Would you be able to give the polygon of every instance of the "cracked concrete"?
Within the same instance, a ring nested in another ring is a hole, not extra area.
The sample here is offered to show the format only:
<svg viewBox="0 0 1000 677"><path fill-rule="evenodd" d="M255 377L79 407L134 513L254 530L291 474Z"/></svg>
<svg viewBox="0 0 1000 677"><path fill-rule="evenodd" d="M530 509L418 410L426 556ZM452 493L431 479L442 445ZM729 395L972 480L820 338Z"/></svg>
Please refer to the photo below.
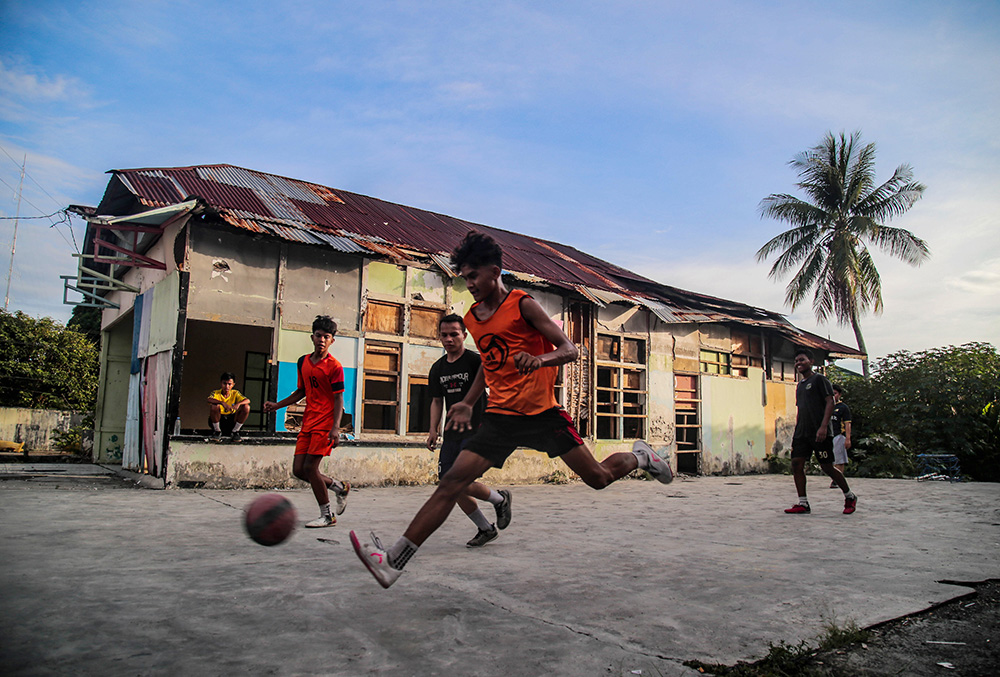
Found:
<svg viewBox="0 0 1000 677"><path fill-rule="evenodd" d="M514 487L514 521L498 540L477 551L463 547L475 528L459 511L423 546L394 587L383 591L358 562L349 545L347 530L373 530L391 543L430 492L430 487L355 489L337 528L297 531L287 543L269 549L256 545L241 532L242 508L261 492L241 490L112 490L124 483L116 476L47 477L37 471L0 475L0 534L4 545L0 581L0 660L7 675L72 674L497 675L693 675L684 659L729 663L761 657L773 641L793 643L819 635L827 622L870 624L911 613L968 591L936 581L1000 578L996 555L1000 532L1000 485L931 483L899 480L852 480L860 499L856 515L841 515L842 496L819 477L811 481L812 515L784 515L795 496L790 477L756 476L682 479L667 486L632 479L596 493L582 485ZM302 523L317 511L308 490L282 491L296 506Z"/></svg>

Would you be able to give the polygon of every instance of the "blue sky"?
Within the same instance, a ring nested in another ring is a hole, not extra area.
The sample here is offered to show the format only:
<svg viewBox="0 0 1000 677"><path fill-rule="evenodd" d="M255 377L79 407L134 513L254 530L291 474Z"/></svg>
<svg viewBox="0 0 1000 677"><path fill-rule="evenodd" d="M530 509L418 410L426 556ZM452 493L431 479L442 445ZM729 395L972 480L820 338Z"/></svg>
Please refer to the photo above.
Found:
<svg viewBox="0 0 1000 677"><path fill-rule="evenodd" d="M924 199L894 223L927 240L933 257L918 269L879 256L886 312L862 322L872 356L978 340L1000 343L1000 9L996 2L489 2L117 2L0 1L0 217L14 217L21 161L26 160L21 216L48 215L70 204L98 204L112 168L227 163L298 178L566 243L674 286L785 312L784 281L773 282L753 253L784 226L758 218L757 203L770 193L793 192L796 177L786 162L833 132L860 130L878 145L878 179L886 180L897 165L907 162L927 188ZM76 272L70 226L36 218L19 222L9 309L68 319L58 275ZM851 328L816 324L807 305L788 315L798 326L853 345ZM5 286L14 221L0 219L0 260ZM83 234L82 222L72 222L77 241Z"/></svg>

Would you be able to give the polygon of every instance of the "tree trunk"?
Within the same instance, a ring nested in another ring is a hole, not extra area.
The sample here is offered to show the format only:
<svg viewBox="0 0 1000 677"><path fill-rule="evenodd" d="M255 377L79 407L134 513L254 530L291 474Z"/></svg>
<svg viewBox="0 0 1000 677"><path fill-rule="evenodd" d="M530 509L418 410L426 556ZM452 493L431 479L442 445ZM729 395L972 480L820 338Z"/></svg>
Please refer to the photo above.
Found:
<svg viewBox="0 0 1000 677"><path fill-rule="evenodd" d="M860 323L856 311L852 316L852 324L859 350L866 355L862 359L862 363L863 375L866 380L869 379L869 363L865 344L861 330Z"/></svg>

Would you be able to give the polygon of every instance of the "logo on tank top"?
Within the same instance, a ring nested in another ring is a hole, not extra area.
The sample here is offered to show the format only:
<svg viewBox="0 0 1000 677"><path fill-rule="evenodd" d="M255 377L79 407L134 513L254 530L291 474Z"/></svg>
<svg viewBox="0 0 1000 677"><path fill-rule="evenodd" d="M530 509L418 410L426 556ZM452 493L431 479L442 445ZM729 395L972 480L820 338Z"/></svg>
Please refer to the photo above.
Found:
<svg viewBox="0 0 1000 677"><path fill-rule="evenodd" d="M483 369L489 371L495 371L501 368L505 364L509 350L507 343L499 336L495 334L485 334L477 341L481 356Z"/></svg>

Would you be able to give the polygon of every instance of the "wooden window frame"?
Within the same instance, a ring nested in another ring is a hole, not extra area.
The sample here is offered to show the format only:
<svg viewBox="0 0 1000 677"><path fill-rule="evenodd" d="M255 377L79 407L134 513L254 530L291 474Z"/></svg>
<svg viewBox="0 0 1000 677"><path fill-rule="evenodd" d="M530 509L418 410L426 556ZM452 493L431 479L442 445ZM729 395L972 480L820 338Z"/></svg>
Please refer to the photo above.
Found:
<svg viewBox="0 0 1000 677"><path fill-rule="evenodd" d="M716 349L707 349L703 347L700 350L699 357L700 373L716 375L730 376L732 372L731 359L731 354L725 351Z"/></svg>
<svg viewBox="0 0 1000 677"><path fill-rule="evenodd" d="M701 419L700 374L680 372L674 372L675 441L677 453L700 451L701 437ZM679 382L680 378L693 380L694 388L681 388ZM686 431L694 431L694 441L690 440ZM688 397L680 397L681 393L689 395ZM677 406L681 403L685 406ZM681 431L685 431L684 436Z"/></svg>
<svg viewBox="0 0 1000 677"><path fill-rule="evenodd" d="M370 340L365 342L362 384L362 410L361 433L379 433L398 434L401 409L400 393L402 374L402 343ZM376 380L380 377L386 379L395 378L395 400L380 399L369 396L369 379ZM394 411L394 425L391 429L379 427L375 428L370 425L369 416L369 407L392 407ZM368 366L368 357L370 352L374 354L380 353L396 355L396 371L389 370L375 369Z"/></svg>
<svg viewBox="0 0 1000 677"><path fill-rule="evenodd" d="M594 405L594 420L593 433L596 440L625 440L644 439L648 426L648 351L649 341L648 336L617 332L598 331L596 338L598 349L595 354ZM629 383L629 375L634 375L638 381L638 385ZM612 346L611 350L602 352L601 345ZM605 374L611 375L606 385L602 385ZM636 350L625 349L630 345L636 346ZM632 357L633 352L637 360L627 359ZM601 411L610 406L610 411Z"/></svg>

